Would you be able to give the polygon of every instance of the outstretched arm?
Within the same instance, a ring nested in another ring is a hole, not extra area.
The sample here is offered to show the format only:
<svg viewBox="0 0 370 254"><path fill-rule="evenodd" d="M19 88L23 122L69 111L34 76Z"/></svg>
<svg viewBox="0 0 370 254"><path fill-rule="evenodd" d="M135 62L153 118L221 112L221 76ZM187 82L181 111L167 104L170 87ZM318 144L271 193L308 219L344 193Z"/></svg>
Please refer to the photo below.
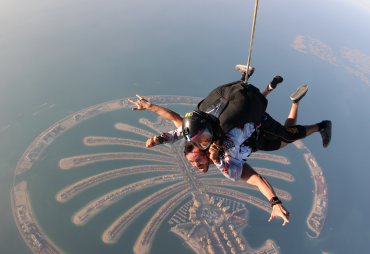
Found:
<svg viewBox="0 0 370 254"><path fill-rule="evenodd" d="M276 197L276 193L274 191L272 187L266 179L258 174L254 170L249 164L245 163L244 163L243 167L243 171L241 177L243 180L250 184L257 186L261 192L269 201L274 197ZM284 226L289 222L289 218L291 215L285 208L282 204L277 204L273 206L273 210L270 217L269 222L273 220L273 218L277 216L282 218L284 221L283 226Z"/></svg>
<svg viewBox="0 0 370 254"><path fill-rule="evenodd" d="M176 127L177 128L181 127L182 125L183 118L178 114L166 108L153 104L152 104L139 95L135 95L140 99L138 101L134 101L130 99L127 99L132 103L133 103L138 107L136 107L131 110L146 110L146 109L156 113L161 116L167 119L172 121Z"/></svg>

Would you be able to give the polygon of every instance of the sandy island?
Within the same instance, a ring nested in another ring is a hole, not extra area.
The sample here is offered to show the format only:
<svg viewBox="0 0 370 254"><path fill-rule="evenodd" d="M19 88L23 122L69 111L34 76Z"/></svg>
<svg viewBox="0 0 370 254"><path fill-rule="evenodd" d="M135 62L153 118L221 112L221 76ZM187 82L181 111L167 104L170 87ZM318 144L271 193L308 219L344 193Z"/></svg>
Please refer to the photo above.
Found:
<svg viewBox="0 0 370 254"><path fill-rule="evenodd" d="M205 185L221 185L234 187L238 187L255 190L255 191L259 191L258 187L254 185L249 184L243 181L239 181L233 182L227 179L226 180L218 178L204 178L206 179L201 179L199 180L200 184ZM286 191L280 189L274 188L274 190L279 198L289 201L292 199L291 194Z"/></svg>
<svg viewBox="0 0 370 254"><path fill-rule="evenodd" d="M291 163L288 158L281 156L269 154L263 153L253 153L247 158L250 159L254 159L267 160L276 162L281 163L286 165L291 164Z"/></svg>
<svg viewBox="0 0 370 254"><path fill-rule="evenodd" d="M86 178L67 187L58 192L55 197L57 201L62 202L66 202L82 191L86 189L94 186L102 182L125 175L142 173L158 171L167 171L178 172L179 170L177 166L173 165L147 165L143 166L139 166L127 167L114 170L108 171Z"/></svg>
<svg viewBox="0 0 370 254"><path fill-rule="evenodd" d="M129 153L124 152L120 153L109 153L93 154L76 156L62 159L59 162L59 168L65 170L75 167L77 167L100 161L115 160L125 159L142 160L149 160L163 162L167 163L178 164L179 162L177 159L170 157L151 154L133 153Z"/></svg>
<svg viewBox="0 0 370 254"><path fill-rule="evenodd" d="M144 148L144 149L148 149L167 154L173 156L170 154L174 153L171 149L163 145L159 146L152 147L150 148L146 147L146 142L139 141L135 140L118 138L108 137L88 136L90 137L85 137L83 141L85 146L89 146L110 145L124 145L128 146ZM176 155L172 155L175 156L176 158Z"/></svg>
<svg viewBox="0 0 370 254"><path fill-rule="evenodd" d="M295 180L294 176L288 173L283 172L270 169L264 168L253 167L254 170L261 175L269 176L270 177L279 178L279 179L291 182L294 182ZM199 172L194 173L199 177L206 177L210 175L216 174L220 174L220 172L217 168L213 167L214 168L210 168L206 174Z"/></svg>

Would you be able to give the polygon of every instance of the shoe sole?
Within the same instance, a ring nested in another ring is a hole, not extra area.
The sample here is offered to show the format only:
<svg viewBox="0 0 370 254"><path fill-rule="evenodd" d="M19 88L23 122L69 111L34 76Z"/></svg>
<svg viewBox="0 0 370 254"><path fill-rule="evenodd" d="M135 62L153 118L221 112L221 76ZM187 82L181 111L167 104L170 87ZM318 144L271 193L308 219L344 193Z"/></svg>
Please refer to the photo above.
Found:
<svg viewBox="0 0 370 254"><path fill-rule="evenodd" d="M330 136L329 141L325 146L323 143L323 147L326 148L329 146L331 139L332 128L332 124L331 121L327 121L326 124L330 126L329 127L330 132L329 130Z"/></svg>
<svg viewBox="0 0 370 254"><path fill-rule="evenodd" d="M290 98L291 98L291 100L295 103L299 102L306 94L308 90L309 86L310 85L303 85L299 87L296 92L293 93Z"/></svg>
<svg viewBox="0 0 370 254"><path fill-rule="evenodd" d="M235 66L236 70L237 70L242 73L246 73L246 70L247 66L245 65L237 65ZM249 66L250 70L248 72L249 75L252 75L254 71L255 68L251 66Z"/></svg>
<svg viewBox="0 0 370 254"><path fill-rule="evenodd" d="M268 88L267 90L270 91L274 90L279 85L283 82L283 78L281 76L275 75L277 76L274 76L273 80L269 83ZM272 83L275 79L279 79L276 84L275 87L272 87L271 83L272 85Z"/></svg>

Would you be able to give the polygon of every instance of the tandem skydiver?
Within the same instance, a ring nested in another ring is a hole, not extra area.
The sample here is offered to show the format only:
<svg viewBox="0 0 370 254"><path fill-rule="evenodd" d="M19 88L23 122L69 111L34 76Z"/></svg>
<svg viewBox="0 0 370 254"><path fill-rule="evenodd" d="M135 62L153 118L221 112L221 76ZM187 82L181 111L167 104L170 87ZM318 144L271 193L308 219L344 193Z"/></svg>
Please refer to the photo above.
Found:
<svg viewBox="0 0 370 254"><path fill-rule="evenodd" d="M325 148L329 144L331 133L331 121L324 121L316 125L306 126L296 125L299 100L307 93L308 85L302 86L291 96L293 103L291 111L284 127L273 119L264 111L267 105L265 97L284 80L279 76L275 76L262 94L253 85L250 90L241 82L234 82L217 88L204 100L198 105L197 110L201 107L203 102L210 104L204 112L199 110L188 112L184 118L172 111L150 103L138 95L139 101L128 100L138 106L132 110L150 110L172 121L178 129L168 133L164 133L147 141L147 148L163 143L173 143L183 138L182 129L185 129L187 142L185 149L186 157L192 165L205 174L210 164L214 164L226 177L234 181L242 179L248 183L257 186L270 202L273 208L269 222L276 216L282 217L285 225L289 220L290 213L282 206L273 189L266 179L257 174L244 160L252 151L261 150L271 151L281 148L294 141L305 137L320 130ZM225 111L228 107L238 113L247 111L250 116L235 120L226 115L233 123L223 130L218 125L224 120L221 116L225 117ZM231 98L238 97L239 101L232 100L226 101L222 93L226 91ZM243 76L246 75L246 66L237 64L236 68L241 71ZM248 75L252 74L254 70L251 66ZM261 113L263 109L263 115L256 121ZM229 105L225 106L225 100ZM221 156L218 155L221 148ZM246 121L243 125L242 121ZM227 128L231 128L229 132Z"/></svg>

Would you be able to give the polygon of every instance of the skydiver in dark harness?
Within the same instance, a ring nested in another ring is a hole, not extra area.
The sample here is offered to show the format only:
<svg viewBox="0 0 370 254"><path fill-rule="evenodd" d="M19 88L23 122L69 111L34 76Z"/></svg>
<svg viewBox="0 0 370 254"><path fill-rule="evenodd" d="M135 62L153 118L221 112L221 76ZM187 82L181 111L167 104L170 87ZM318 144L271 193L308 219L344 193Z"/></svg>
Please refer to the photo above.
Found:
<svg viewBox="0 0 370 254"><path fill-rule="evenodd" d="M241 81L228 84L215 89L206 99L199 103L196 110L187 113L184 118L172 111L150 103L138 95L139 101L128 100L138 106L132 110L150 110L172 121L178 129L168 133L164 133L147 141L147 148L163 143L173 143L185 137L187 141L185 149L185 154L189 162L201 172L206 173L210 164L215 164L224 176L234 181L242 179L248 183L257 186L270 202L273 208L269 222L276 216L282 217L285 225L289 220L290 214L281 204L272 187L265 178L259 175L243 160L252 152L258 150L273 151L284 147L288 144L317 132L321 133L324 148L329 145L331 136L331 121L326 121L313 125L306 126L296 125L299 102L307 92L308 86L301 86L291 97L293 104L289 117L283 126L266 113L267 101L265 97L284 80L279 76L275 76L262 94L253 86L246 87ZM238 65L236 67L242 74L242 79L246 72L246 66ZM248 75L253 75L254 68L250 67ZM232 109L232 113L228 113L227 109ZM218 154L222 149L222 155ZM246 115L241 114L246 111ZM241 103L245 106L240 107Z"/></svg>

